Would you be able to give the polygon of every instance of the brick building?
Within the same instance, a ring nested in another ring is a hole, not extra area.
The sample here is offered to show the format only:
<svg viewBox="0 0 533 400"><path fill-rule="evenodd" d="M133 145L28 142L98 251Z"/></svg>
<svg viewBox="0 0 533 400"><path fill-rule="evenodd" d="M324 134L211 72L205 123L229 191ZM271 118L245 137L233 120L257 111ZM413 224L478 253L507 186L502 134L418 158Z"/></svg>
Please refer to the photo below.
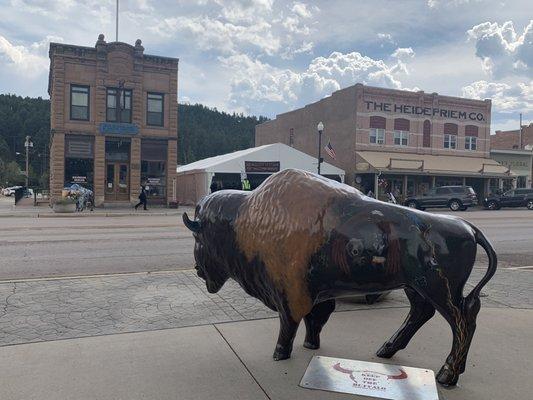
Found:
<svg viewBox="0 0 533 400"><path fill-rule="evenodd" d="M513 188L529 188L533 187L533 122L528 125L522 125L522 133L520 129L507 131L498 131L490 137L491 141L491 157L503 165L508 167L513 173L515 179L509 179L502 182L501 189L505 190Z"/></svg>
<svg viewBox="0 0 533 400"><path fill-rule="evenodd" d="M490 134L491 100L483 101L416 92L378 88L358 84L335 92L330 96L302 108L279 115L275 119L256 126L256 146L280 141L312 155L317 155L318 149L317 122L322 121L324 125L322 146L330 141L337 154L336 161L325 155L327 161L345 170L347 183L353 184L366 191L371 190L375 193L390 191L401 196L423 193L431 187L445 185L471 185L480 196L489 191L491 186L497 186L499 179L509 176L509 170L490 158Z"/></svg>
<svg viewBox="0 0 533 400"><path fill-rule="evenodd" d="M495 134L490 137L491 141L491 149L504 150L511 150L509 149L521 150L529 145L533 146L533 122L528 125L522 125L522 133L520 133L520 129L505 131L498 130Z"/></svg>
<svg viewBox="0 0 533 400"><path fill-rule="evenodd" d="M134 46L120 42L106 42L101 33L94 48L58 43L50 43L50 67L48 91L51 99L50 187L52 199L61 197L63 185L75 182L94 190L96 206L106 203L137 203L141 184L146 184L151 201L167 204L175 200L175 191L177 156L177 81L178 59L145 54L141 41L137 40Z"/></svg>

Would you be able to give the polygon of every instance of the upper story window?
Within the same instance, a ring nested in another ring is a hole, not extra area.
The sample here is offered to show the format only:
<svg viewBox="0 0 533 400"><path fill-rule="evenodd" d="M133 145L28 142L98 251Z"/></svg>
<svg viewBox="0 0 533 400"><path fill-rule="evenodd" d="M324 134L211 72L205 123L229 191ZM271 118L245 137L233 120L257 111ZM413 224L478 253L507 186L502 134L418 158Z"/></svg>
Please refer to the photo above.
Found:
<svg viewBox="0 0 533 400"><path fill-rule="evenodd" d="M477 147L478 127L473 125L467 125L465 128L465 149L473 151L477 149Z"/></svg>
<svg viewBox="0 0 533 400"><path fill-rule="evenodd" d="M431 123L429 120L425 120L423 126L423 147L431 147Z"/></svg>
<svg viewBox="0 0 533 400"><path fill-rule="evenodd" d="M289 133L289 146L293 147L294 145L294 128L290 128Z"/></svg>
<svg viewBox="0 0 533 400"><path fill-rule="evenodd" d="M385 144L385 136L386 120L384 117L376 116L371 116L370 121L369 142L372 144Z"/></svg>
<svg viewBox="0 0 533 400"><path fill-rule="evenodd" d="M132 119L132 90L126 89L107 88L106 113L106 121L111 122L131 123Z"/></svg>
<svg viewBox="0 0 533 400"><path fill-rule="evenodd" d="M70 85L70 120L82 120L89 121L89 106L90 90L89 86L75 85Z"/></svg>
<svg viewBox="0 0 533 400"><path fill-rule="evenodd" d="M160 93L147 93L147 125L158 126L163 126L163 113L164 99L164 95Z"/></svg>
<svg viewBox="0 0 533 400"><path fill-rule="evenodd" d="M409 120L401 118L394 119L394 144L400 146L407 146L408 144L409 132L410 128L410 124Z"/></svg>
<svg viewBox="0 0 533 400"><path fill-rule="evenodd" d="M465 149L467 150L471 150L473 151L477 149L477 137L470 136L466 136L465 139Z"/></svg>
<svg viewBox="0 0 533 400"><path fill-rule="evenodd" d="M456 149L457 136L458 130L458 126L457 124L449 123L445 123L444 126L444 141L443 145L445 149Z"/></svg>

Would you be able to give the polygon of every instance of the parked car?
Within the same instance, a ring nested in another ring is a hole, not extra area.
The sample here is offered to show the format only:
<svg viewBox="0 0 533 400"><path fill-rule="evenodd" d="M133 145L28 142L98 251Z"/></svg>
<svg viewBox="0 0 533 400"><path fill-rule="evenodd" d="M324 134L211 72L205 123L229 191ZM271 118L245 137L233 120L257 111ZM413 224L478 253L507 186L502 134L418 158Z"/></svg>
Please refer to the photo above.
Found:
<svg viewBox="0 0 533 400"><path fill-rule="evenodd" d="M486 197L483 201L483 205L486 209L493 210L497 210L503 207L527 207L533 210L533 204L529 205L529 203L533 196L533 189L523 188L519 188L517 189L512 189L502 194L494 194Z"/></svg>
<svg viewBox="0 0 533 400"><path fill-rule="evenodd" d="M426 208L437 208L448 207L453 211L465 210L471 206L477 205L478 202L476 194L472 187L468 186L443 186L431 189L426 193L420 196L411 196L406 198L404 205L411 208L416 208L422 210Z"/></svg>
<svg viewBox="0 0 533 400"><path fill-rule="evenodd" d="M23 186L11 186L13 187L8 187L3 189L2 194L5 196L10 196L14 195L16 190L22 187Z"/></svg>
<svg viewBox="0 0 533 400"><path fill-rule="evenodd" d="M526 195L526 206L529 210L533 210L533 194L529 194L531 195Z"/></svg>

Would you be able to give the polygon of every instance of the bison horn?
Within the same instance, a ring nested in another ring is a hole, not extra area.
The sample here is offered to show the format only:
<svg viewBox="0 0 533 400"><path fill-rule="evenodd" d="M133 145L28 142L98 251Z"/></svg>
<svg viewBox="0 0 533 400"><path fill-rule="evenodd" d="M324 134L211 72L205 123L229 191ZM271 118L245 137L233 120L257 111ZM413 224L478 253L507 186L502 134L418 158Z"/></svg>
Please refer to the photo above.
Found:
<svg viewBox="0 0 533 400"><path fill-rule="evenodd" d="M200 225L199 221L194 221L190 220L187 214L188 213L183 213L183 221L186 227L193 232L198 233L200 230Z"/></svg>

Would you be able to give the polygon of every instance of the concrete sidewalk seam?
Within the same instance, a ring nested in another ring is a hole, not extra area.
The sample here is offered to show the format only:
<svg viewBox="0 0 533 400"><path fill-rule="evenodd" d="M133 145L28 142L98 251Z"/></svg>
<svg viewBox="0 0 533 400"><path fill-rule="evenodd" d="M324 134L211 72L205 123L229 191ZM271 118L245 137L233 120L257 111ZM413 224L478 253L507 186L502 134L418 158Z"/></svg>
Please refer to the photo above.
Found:
<svg viewBox="0 0 533 400"><path fill-rule="evenodd" d="M234 354L239 361L243 366L250 376L261 390L263 392L267 399L272 400L270 396L268 395L266 391L255 377L247 366L242 359L231 345L224 335L222 333L214 323L213 326Z"/></svg>

